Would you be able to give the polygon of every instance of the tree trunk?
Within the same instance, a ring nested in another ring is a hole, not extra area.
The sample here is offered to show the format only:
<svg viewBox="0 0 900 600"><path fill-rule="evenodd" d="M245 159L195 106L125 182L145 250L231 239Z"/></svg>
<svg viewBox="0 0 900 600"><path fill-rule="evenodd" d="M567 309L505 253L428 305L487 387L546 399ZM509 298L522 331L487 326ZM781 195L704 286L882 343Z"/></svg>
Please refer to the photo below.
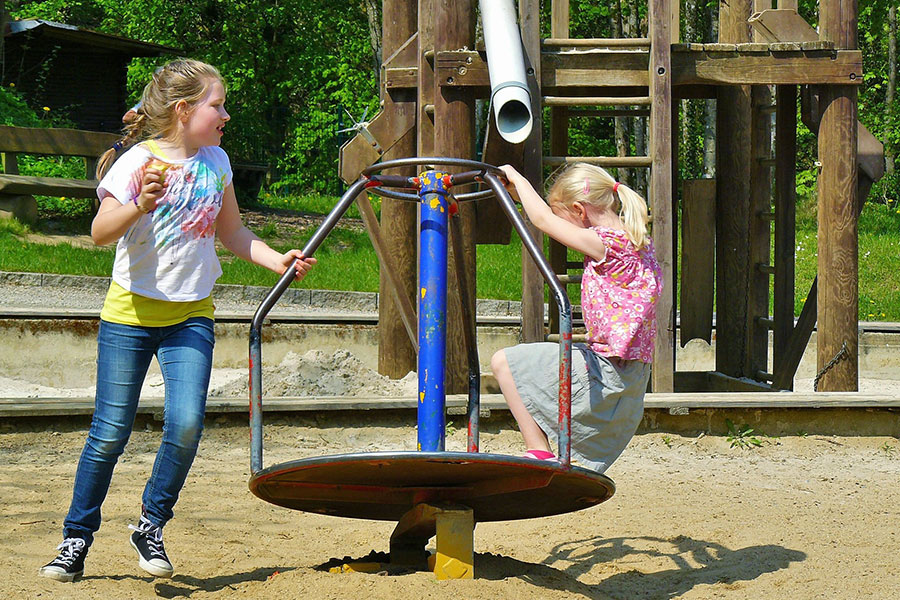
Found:
<svg viewBox="0 0 900 600"><path fill-rule="evenodd" d="M705 105L704 147L703 166L703 177L710 178L715 177L716 151L715 131L716 117L716 103L715 99L707 99ZM709 27L704 42L709 42L717 40L718 36L718 12L715 7L711 2L708 6L709 15L707 20Z"/></svg>
<svg viewBox="0 0 900 600"><path fill-rule="evenodd" d="M897 7L892 5L889 9L888 15L889 27L888 50L888 76L885 105L890 110L893 102L896 89L897 71ZM889 174L894 171L894 157L889 147L885 147L886 172ZM887 114L891 115L892 111Z"/></svg>
<svg viewBox="0 0 900 600"><path fill-rule="evenodd" d="M380 72L382 61L382 4L381 0L365 0L365 7L369 29L369 37L373 55L373 62L376 70L376 74Z"/></svg>
<svg viewBox="0 0 900 600"><path fill-rule="evenodd" d="M6 25L8 21L8 17L6 11L5 0L0 0L0 81L3 81L5 77L5 35Z"/></svg>
<svg viewBox="0 0 900 600"><path fill-rule="evenodd" d="M634 135L634 154L637 156L647 156L646 137L646 126L647 120L642 117L637 117L633 119ZM629 33L629 37L642 37L643 35L638 9L638 2L632 1L629 10L627 24ZM633 179L631 187L642 192L646 197L647 188L646 184L647 178L645 169L635 169L633 173Z"/></svg>

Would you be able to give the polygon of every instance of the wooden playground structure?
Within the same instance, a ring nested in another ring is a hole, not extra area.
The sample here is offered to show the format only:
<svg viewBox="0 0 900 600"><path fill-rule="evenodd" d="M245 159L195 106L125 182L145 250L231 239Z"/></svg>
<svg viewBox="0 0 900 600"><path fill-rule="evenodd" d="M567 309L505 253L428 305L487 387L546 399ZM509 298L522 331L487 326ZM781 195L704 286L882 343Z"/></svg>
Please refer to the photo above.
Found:
<svg viewBox="0 0 900 600"><path fill-rule="evenodd" d="M857 122L857 87L862 81L862 57L857 45L857 0L820 0L818 32L798 14L796 0L736 0L720 3L718 43L681 43L677 0L649 0L648 37L625 39L570 39L568 0L552 0L550 37L542 39L538 0L518 0L518 16L535 124L526 142L513 145L499 137L493 116L485 138L482 161L492 164L513 163L541 190L546 168L583 161L609 168L648 168L653 240L665 275L665 292L658 305L652 392L790 390L802 353L817 326L817 391L856 391L858 387L857 216L870 187L883 173L883 146ZM476 0L383 0L382 110L341 149L341 178L350 183L370 164L392 158L435 156L475 158L476 100L491 95L486 56L475 44ZM363 193L358 201L383 266L381 280L379 371L398 378L414 368L416 356L409 329L416 290L416 205L384 199L380 227ZM795 171L798 98L804 123L818 135L818 277L809 291L799 319L794 320ZM568 155L568 119L573 116L636 116L649 118L649 150L645 156L581 157ZM678 182L678 99L716 98L716 179ZM469 284L458 286L451 268L449 305L474 304L475 245L507 242L511 227L494 202L482 201L461 205L462 254ZM544 285L531 260L523 260L522 341L553 340L554 318L546 330L543 305ZM462 323L463 310L448 310L447 390L463 390L466 376L464 331L475 323ZM696 337L716 342L715 370L700 372L675 371L676 314L680 314L681 344ZM580 263L567 263L565 250L553 244L549 251L551 264L564 285L578 284ZM541 120L549 118L549 154L544 153ZM683 244L680 264L675 250L679 233ZM676 300L676 281L680 276L681 292ZM771 334L774 357L767 357Z"/></svg>

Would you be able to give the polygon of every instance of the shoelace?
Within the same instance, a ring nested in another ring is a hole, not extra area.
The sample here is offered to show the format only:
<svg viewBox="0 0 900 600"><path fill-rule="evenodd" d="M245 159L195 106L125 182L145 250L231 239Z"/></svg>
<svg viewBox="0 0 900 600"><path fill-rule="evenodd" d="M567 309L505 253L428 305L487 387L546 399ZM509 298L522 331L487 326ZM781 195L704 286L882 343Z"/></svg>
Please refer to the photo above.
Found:
<svg viewBox="0 0 900 600"><path fill-rule="evenodd" d="M59 563L68 567L74 563L77 557L77 553L81 551L85 545L85 541L80 538L67 538L57 548L60 552L55 562Z"/></svg>
<svg viewBox="0 0 900 600"><path fill-rule="evenodd" d="M148 541L151 553L153 556L168 560L164 548L163 543L162 528L155 525L146 518L142 516L138 526L129 524L129 529L136 531L144 535Z"/></svg>

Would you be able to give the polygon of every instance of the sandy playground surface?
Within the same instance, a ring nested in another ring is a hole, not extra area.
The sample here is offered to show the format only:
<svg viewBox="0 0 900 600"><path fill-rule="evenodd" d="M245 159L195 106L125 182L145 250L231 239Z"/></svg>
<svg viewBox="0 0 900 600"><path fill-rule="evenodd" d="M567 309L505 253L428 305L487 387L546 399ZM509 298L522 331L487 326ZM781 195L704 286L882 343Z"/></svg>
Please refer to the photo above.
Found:
<svg viewBox="0 0 900 600"><path fill-rule="evenodd" d="M387 598L394 600L431 598L504 599L587 598L591 599L678 598L889 598L900 588L900 556L897 551L900 526L900 445L895 438L803 436L761 439L762 446L748 451L730 447L725 437L640 434L608 473L619 489L609 502L578 513L534 520L480 524L475 531L476 581L436 581L430 572L332 575L318 568L333 558L361 558L373 551L386 552L393 523L335 518L281 509L259 500L248 491L249 457L247 422L237 416L211 417L194 467L166 533L167 550L177 569L173 579L155 579L140 570L127 538L160 437L160 423L141 417L118 468L104 510L104 523L87 560L85 578L71 585L36 577L38 568L52 558L70 496L75 463L89 421L0 420L0 598L302 598L306 599ZM414 415L405 411L268 417L265 465L301 457L345 452L411 449L415 446ZM508 417L498 414L482 422L482 449L489 452L520 453L519 437ZM447 449L463 450L466 439L462 421L452 422Z"/></svg>

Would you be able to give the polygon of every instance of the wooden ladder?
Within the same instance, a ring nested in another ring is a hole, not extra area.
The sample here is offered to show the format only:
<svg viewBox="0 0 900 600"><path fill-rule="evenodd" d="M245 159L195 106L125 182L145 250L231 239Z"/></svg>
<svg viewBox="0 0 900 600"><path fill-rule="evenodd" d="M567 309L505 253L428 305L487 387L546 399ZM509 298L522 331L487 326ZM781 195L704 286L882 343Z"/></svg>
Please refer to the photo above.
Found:
<svg viewBox="0 0 900 600"><path fill-rule="evenodd" d="M678 0L649 0L649 38L569 39L569 0L553 0L551 12L551 37L543 40L543 48L611 49L647 49L649 56L647 95L631 96L542 96L542 105L550 108L550 155L543 156L542 165L555 167L578 162L588 163L607 168L650 168L649 202L652 219L652 235L658 259L664 275L664 289L657 306L657 327L651 383L654 392L674 392L674 289L673 184L674 178L671 61L671 44L677 40ZM613 117L649 117L647 156L568 156L568 133L569 117L574 116ZM568 261L566 247L550 240L550 264L564 286L581 284L581 275L568 273L582 268L582 263ZM550 309L550 333L546 339L557 342L559 329L558 315ZM585 341L586 335L575 335L572 341ZM585 107L576 113L569 109Z"/></svg>

